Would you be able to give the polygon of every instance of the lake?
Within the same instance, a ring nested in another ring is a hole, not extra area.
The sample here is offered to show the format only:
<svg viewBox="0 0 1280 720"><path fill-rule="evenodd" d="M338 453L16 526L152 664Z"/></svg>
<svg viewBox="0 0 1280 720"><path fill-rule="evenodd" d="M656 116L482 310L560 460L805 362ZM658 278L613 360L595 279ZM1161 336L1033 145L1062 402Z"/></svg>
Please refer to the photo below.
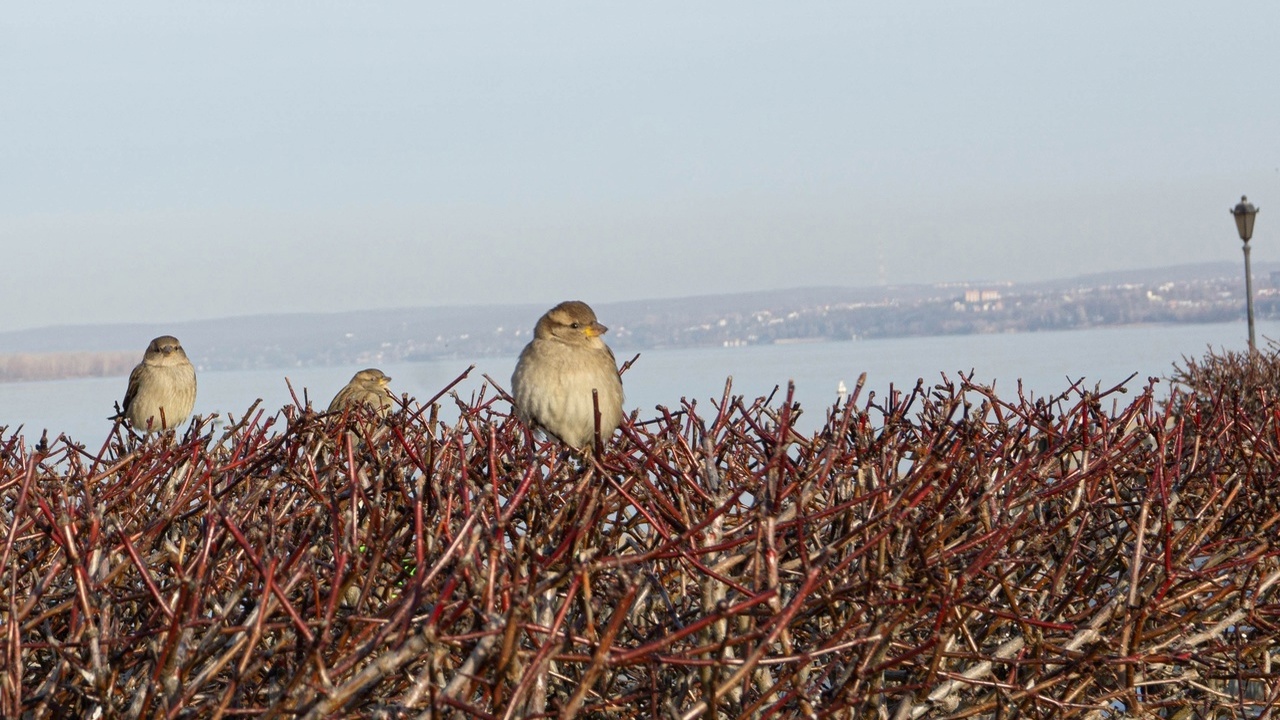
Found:
<svg viewBox="0 0 1280 720"><path fill-rule="evenodd" d="M1148 376L1166 377L1183 357L1201 358L1209 348L1241 351L1247 348L1247 330L1244 321L1220 324L1137 326L1054 332L885 339L801 344L645 351L624 377L628 409L639 408L641 419L655 416L654 406L678 407L682 396L703 401L721 395L727 377L733 377L735 393L753 397L766 394L794 379L797 399L808 411L800 426L811 431L822 419L824 409L836 400L837 385L842 381L852 390L860 373L867 372L866 390L882 395L892 386L909 390L920 377L930 383L973 370L977 382L993 383L999 395L1015 398L1019 378L1026 392L1041 396L1060 392L1080 378L1109 388L1136 372L1131 388L1142 388ZM106 438L114 403L124 396L127 377L0 384L0 426L8 425L7 437L19 427L32 444L46 427L54 437L61 431L93 448ZM270 413L291 402L286 377L301 397L306 390L313 405L323 409L360 366L200 373L196 413L241 416L258 397ZM392 379L391 390L427 400L466 369L469 362L451 360L414 363L392 363L380 366ZM465 398L480 388L485 373L507 387L516 357L478 359L470 377L457 388ZM1259 346L1266 348L1265 338L1280 337L1280 322L1258 322ZM620 363L635 354L618 350Z"/></svg>

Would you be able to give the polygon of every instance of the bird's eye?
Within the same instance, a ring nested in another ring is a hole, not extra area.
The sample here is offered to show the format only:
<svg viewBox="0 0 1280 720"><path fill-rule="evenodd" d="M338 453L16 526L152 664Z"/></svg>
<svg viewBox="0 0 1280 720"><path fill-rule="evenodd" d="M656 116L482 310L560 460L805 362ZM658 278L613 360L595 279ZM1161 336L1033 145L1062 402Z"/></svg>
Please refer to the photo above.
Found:
<svg viewBox="0 0 1280 720"><path fill-rule="evenodd" d="M571 324L571 328L574 329L580 329L580 324L576 322L575 322Z"/></svg>

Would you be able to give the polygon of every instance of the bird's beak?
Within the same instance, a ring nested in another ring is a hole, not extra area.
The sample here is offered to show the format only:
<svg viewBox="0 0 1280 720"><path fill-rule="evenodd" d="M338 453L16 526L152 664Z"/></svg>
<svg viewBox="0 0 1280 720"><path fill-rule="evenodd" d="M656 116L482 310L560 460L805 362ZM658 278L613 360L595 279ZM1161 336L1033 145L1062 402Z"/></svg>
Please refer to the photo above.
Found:
<svg viewBox="0 0 1280 720"><path fill-rule="evenodd" d="M388 385L392 378L388 377L384 377L379 381L380 385L384 387Z"/></svg>
<svg viewBox="0 0 1280 720"><path fill-rule="evenodd" d="M607 327L597 322L595 322L584 329L584 334L588 337L594 337L605 334L608 331Z"/></svg>

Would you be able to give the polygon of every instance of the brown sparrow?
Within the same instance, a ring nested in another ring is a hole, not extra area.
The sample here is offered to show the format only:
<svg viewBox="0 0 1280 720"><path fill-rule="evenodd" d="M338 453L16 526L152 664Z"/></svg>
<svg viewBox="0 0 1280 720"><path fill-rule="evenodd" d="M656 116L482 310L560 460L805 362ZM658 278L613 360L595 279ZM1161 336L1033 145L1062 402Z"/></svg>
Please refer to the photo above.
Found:
<svg viewBox="0 0 1280 720"><path fill-rule="evenodd" d="M152 340L145 352L143 360L131 372L122 410L115 417L125 417L136 430L150 433L176 428L186 421L193 410L197 387L195 371L179 341L173 336L161 336Z"/></svg>
<svg viewBox="0 0 1280 720"><path fill-rule="evenodd" d="M335 412L359 405L364 405L372 409L377 416L384 417L394 406L393 397L386 388L391 379L380 370L372 367L356 373L347 385L338 392L328 407L328 412Z"/></svg>
<svg viewBox="0 0 1280 720"><path fill-rule="evenodd" d="M620 424L623 414L624 393L613 353L600 337L607 331L587 304L579 301L566 301L551 309L539 319L534 332L534 339L523 349L512 377L512 387L517 414L527 423L541 428L570 446L579 449L590 447L595 436L595 408L592 391L598 394L601 438L606 441Z"/></svg>

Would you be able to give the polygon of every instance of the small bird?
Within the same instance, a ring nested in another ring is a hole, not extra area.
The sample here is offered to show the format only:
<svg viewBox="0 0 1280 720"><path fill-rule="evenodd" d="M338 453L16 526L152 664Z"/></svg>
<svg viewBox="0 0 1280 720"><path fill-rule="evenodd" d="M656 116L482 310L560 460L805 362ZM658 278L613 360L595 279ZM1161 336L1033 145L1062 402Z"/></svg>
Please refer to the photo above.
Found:
<svg viewBox="0 0 1280 720"><path fill-rule="evenodd" d="M620 424L623 414L624 393L614 354L600 337L607 331L587 304L579 301L565 301L554 307L540 318L535 328L533 340L523 349L512 377L512 386L517 414L526 422L539 427L574 448L583 449L590 446L595 436L595 408L592 391L597 391L601 437L606 440Z"/></svg>
<svg viewBox="0 0 1280 720"><path fill-rule="evenodd" d="M385 417L394 405L393 397L386 388L391 379L380 370L372 367L357 372L346 386L339 391L328 407L328 412L335 412L359 405L364 405L370 408L380 417Z"/></svg>
<svg viewBox="0 0 1280 720"><path fill-rule="evenodd" d="M197 388L195 370L177 338L165 335L153 339L146 349L143 360L131 372L121 411L111 419L124 417L135 429L149 433L177 428L190 417L194 406Z"/></svg>

